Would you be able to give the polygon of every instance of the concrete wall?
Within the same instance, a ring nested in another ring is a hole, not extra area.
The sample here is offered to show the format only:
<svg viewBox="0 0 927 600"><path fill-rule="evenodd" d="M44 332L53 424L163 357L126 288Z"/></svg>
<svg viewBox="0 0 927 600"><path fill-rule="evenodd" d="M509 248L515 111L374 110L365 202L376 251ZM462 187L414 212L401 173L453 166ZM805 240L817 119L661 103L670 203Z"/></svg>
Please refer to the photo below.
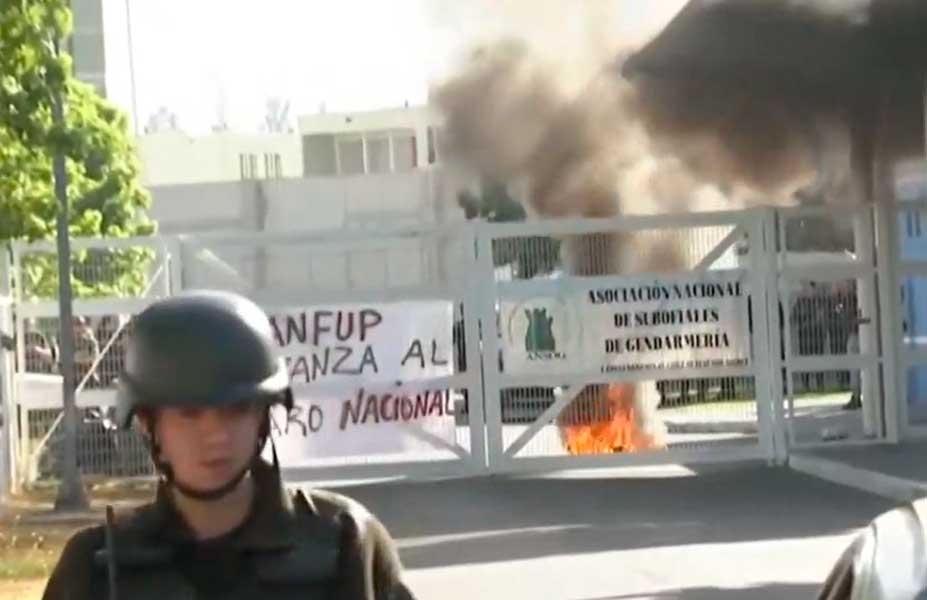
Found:
<svg viewBox="0 0 927 600"><path fill-rule="evenodd" d="M136 141L142 168L143 184L147 186L175 185L235 181L248 178L263 179L275 177L275 172L268 173L265 156L279 155L282 169L281 177L300 177L302 173L302 153L299 136L295 134L245 134L222 132L204 136L192 137L178 131L165 131L139 136ZM256 173L242 177L241 155L253 157Z"/></svg>
<svg viewBox="0 0 927 600"><path fill-rule="evenodd" d="M437 168L397 173L348 177L311 178L162 186L152 187L153 203L151 212L163 234L229 233L223 240L192 238L199 248L183 256L186 287L220 287L246 291L265 287L307 289L351 289L368 286L422 283L447 256L434 242L404 241L385 249L322 248L299 240L259 245L243 238L251 233L288 234L299 233L314 234L345 231L383 231L402 226L423 226L464 221L464 214L455 204L456 181Z"/></svg>
<svg viewBox="0 0 927 600"><path fill-rule="evenodd" d="M347 177L327 177L205 183L149 187L153 200L151 214L159 223L161 232L168 234L218 231L315 232L350 228L385 227L407 224L425 224L462 220L463 215L454 202L454 187L446 185L447 178L439 169Z"/></svg>
<svg viewBox="0 0 927 600"><path fill-rule="evenodd" d="M255 201L258 182L233 181L198 184L155 186L149 188L153 199L150 214L157 222L161 233L170 235L188 233L257 231L259 226Z"/></svg>

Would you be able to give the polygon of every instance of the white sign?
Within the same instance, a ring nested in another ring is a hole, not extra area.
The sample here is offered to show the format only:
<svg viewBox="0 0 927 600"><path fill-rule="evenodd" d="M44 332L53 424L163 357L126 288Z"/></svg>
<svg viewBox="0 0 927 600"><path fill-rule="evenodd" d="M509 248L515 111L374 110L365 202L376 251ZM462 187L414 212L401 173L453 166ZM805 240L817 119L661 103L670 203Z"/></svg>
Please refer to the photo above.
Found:
<svg viewBox="0 0 927 600"><path fill-rule="evenodd" d="M748 292L735 273L701 273L696 277L657 279L629 278L609 287L588 287L561 296L501 302L504 367L508 373L570 373L595 371L606 372L638 370L689 369L717 367L744 367L750 364L750 349Z"/></svg>
<svg viewBox="0 0 927 600"><path fill-rule="evenodd" d="M454 413L455 399L451 391L429 387L427 379L452 375L454 371L452 334L453 324L453 304L445 301L301 308L269 311L274 336L284 358L295 394L296 408L288 416L281 410L274 413L273 435L278 452L285 464L296 466L316 458L368 454L401 453L423 448L433 450L437 439L452 445L456 436Z"/></svg>

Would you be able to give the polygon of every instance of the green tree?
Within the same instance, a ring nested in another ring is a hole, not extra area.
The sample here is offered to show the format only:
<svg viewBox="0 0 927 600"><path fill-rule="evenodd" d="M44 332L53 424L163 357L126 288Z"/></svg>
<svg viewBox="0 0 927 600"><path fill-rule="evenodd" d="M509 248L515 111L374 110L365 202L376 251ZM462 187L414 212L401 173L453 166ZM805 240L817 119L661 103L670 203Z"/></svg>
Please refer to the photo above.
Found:
<svg viewBox="0 0 927 600"><path fill-rule="evenodd" d="M512 265L515 271L514 276L520 279L529 279L535 276L552 272L560 265L560 242L548 236L522 236L496 240L494 244L493 258L496 266ZM466 189L458 194L458 202L468 220L479 219L494 223L525 221L527 217L524 207L510 195L506 185L483 180L479 196Z"/></svg>
<svg viewBox="0 0 927 600"><path fill-rule="evenodd" d="M0 187L0 241L53 239L56 234L57 203L53 189L52 157L59 149L65 154L68 177L69 229L73 237L123 237L151 235L156 228L145 212L151 200L139 182L139 165L129 132L127 116L104 99L92 87L73 78L70 56L56 50L55 40L63 40L71 31L72 21L66 0L0 0ZM142 291L153 254L143 249L74 252L72 280L75 296L133 295ZM24 293L31 297L54 297L57 289L57 271L54 252L29 254L24 260ZM57 92L65 97L65 117L63 126L52 122L52 104Z"/></svg>

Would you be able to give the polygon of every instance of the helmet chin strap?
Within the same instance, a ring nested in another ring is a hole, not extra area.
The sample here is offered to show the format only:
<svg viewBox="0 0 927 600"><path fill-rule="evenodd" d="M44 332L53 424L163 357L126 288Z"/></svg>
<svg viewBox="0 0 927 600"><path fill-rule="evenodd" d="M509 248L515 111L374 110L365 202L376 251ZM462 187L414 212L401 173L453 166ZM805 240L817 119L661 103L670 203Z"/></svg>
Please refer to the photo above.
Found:
<svg viewBox="0 0 927 600"><path fill-rule="evenodd" d="M182 494L194 500L208 502L219 501L232 493L250 472L255 462L259 460L266 442L270 441L272 452L272 463L275 471L279 471L279 462L273 438L270 434L269 417L262 425L257 446L251 460L233 477L227 482L215 488L206 490L197 489L177 479L170 464L159 459L160 451L157 443L152 434L149 440L151 454L157 469L160 473L164 482L173 487Z"/></svg>
<svg viewBox="0 0 927 600"><path fill-rule="evenodd" d="M226 483L216 488L208 490L202 490L196 489L182 482L173 476L169 465L163 465L168 469L164 470L168 483L185 496L198 501L218 501L225 497L235 490L241 482L250 472L253 461L242 469L231 479Z"/></svg>

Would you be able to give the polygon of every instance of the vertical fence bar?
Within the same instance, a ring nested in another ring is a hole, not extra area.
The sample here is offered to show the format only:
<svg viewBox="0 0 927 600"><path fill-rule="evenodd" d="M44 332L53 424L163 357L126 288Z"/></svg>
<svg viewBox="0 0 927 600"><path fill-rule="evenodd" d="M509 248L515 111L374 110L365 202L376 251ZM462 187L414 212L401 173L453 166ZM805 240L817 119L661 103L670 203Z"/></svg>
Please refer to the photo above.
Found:
<svg viewBox="0 0 927 600"><path fill-rule="evenodd" d="M776 404L781 405L781 397L775 384L776 378L778 349L772 341L777 337L771 334L770 302L771 292L775 285L774 277L770 277L771 263L769 257L774 256L767 244L767 225L772 219L770 211L760 209L751 214L749 233L750 269L748 274L750 294L752 298L752 316L753 328L752 337L757 413L760 441L765 456L770 463L780 463L784 458L780 437L780 422L777 416Z"/></svg>
<svg viewBox="0 0 927 600"><path fill-rule="evenodd" d="M899 362L902 334L899 314L900 302L897 272L898 257L900 250L897 234L897 208L894 202L875 202L877 233L876 246L880 316L880 332L882 340L882 357L881 355L886 440L892 443L898 443L901 436L901 403L906 403L908 398L900 396L905 388L901 385L902 367Z"/></svg>
<svg viewBox="0 0 927 600"><path fill-rule="evenodd" d="M172 237L165 241L165 252L167 257L169 270L169 276L165 278L165 295L168 296L179 294L183 291L183 280L184 250L185 246L184 239L180 236Z"/></svg>
<svg viewBox="0 0 927 600"><path fill-rule="evenodd" d="M503 438L500 379L498 359L500 349L496 307L497 296L493 255L493 237L484 225L477 228L477 272L481 280L479 309L480 319L480 335L482 346L483 385L486 426L487 465L491 469L498 467L505 460Z"/></svg>
<svg viewBox="0 0 927 600"><path fill-rule="evenodd" d="M476 471L481 472L488 468L489 460L487 455L486 394L481 356L480 326L481 310L487 300L484 295L485 289L480 282L485 280L485 273L481 270L477 252L478 235L476 227L469 227L461 237L461 252L466 258L466 276L462 316L464 324L464 338L467 376L470 383L468 390L468 418L471 441L471 464Z"/></svg>
<svg viewBox="0 0 927 600"><path fill-rule="evenodd" d="M788 320L785 312L780 310L783 305L779 288L779 256L780 240L777 236L777 215L773 209L767 209L762 213L763 233L762 238L757 241L763 256L767 307L767 321L771 371L771 394L773 405L774 436L777 462L784 463L788 460L790 435L784 413L784 401L786 389L783 383L783 350L790 340L788 333Z"/></svg>
<svg viewBox="0 0 927 600"><path fill-rule="evenodd" d="M14 387L13 380L15 367L13 357L14 350L0 348L0 396L2 396L2 405L0 415L3 421L0 430L0 486L0 498L6 498L13 486L13 451L16 446L16 431ZM15 336L13 321L14 304L12 295L10 255L6 247L0 246L0 334Z"/></svg>
<svg viewBox="0 0 927 600"><path fill-rule="evenodd" d="M14 318L14 329L16 336L16 357L12 383L13 387L13 396L16 400L10 416L11 423L15 422L16 435L11 436L11 449L10 458L11 464L12 492L16 493L20 491L24 482L25 468L25 460L28 455L28 413L27 408L21 404L22 399L20 375L25 372L25 343L24 339L25 325L25 319L22 308L26 296L24 292L25 280L23 273L22 257L25 246L22 242L14 242L11 246L13 267L12 271L13 301L17 309Z"/></svg>
<svg viewBox="0 0 927 600"><path fill-rule="evenodd" d="M878 311L877 288L878 284L872 271L856 280L859 314L871 318L870 323L858 325L859 351L861 356L877 357L879 333L876 329L883 318L873 318ZM880 397L880 388L878 384L879 371L877 362L859 371L862 404L864 437L872 438L881 436L886 414L883 408L884 404L893 401L887 397ZM875 267L874 257L873 208L865 207L855 213L853 219L854 239L857 261L869 271Z"/></svg>

